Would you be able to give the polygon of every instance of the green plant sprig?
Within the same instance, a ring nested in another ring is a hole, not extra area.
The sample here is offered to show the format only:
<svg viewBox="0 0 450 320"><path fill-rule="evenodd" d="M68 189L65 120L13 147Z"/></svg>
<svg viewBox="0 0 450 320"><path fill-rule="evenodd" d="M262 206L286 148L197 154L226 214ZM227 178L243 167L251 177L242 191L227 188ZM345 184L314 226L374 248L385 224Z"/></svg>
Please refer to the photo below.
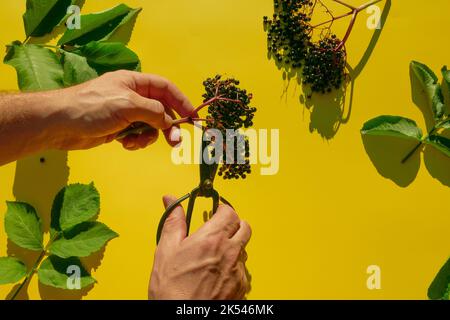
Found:
<svg viewBox="0 0 450 320"><path fill-rule="evenodd" d="M124 69L136 71L140 70L141 64L137 55L127 47L134 26L134 22L141 11L141 7L135 9L122 4L98 13L80 15L81 29L69 29L63 25L67 18L67 7L79 2L75 0L27 0L27 9L23 17L26 34L26 38L23 42L15 41L7 45L7 53L3 61L16 69L18 77L18 84L21 91L36 91L56 89L75 85L93 79L106 72ZM46 35L57 36L61 31L63 32L56 45L48 44Z"/></svg>
<svg viewBox="0 0 450 320"><path fill-rule="evenodd" d="M50 239L46 245L43 244L43 233L40 219L34 207L26 203L20 202L7 202L7 211L5 217L5 229L9 240L18 246L27 250L39 252L39 256L33 265L28 271L24 263L15 257L0 257L0 284L15 283L22 279L24 279L11 295L13 301L37 271L40 283L62 289L80 289L96 283L94 279L83 266L79 258L87 257L100 250L111 240L119 235L102 223L94 221L100 210L100 195L92 183L88 185L74 184L64 187L56 196L53 202L51 217ZM80 271L80 288L68 288L69 276L67 266L77 267Z"/></svg>
<svg viewBox="0 0 450 320"><path fill-rule="evenodd" d="M15 41L8 45L4 63L13 66L17 72L18 84L21 91L40 91L58 89L82 83L97 77L106 72L124 69L139 71L141 64L139 58L127 45L132 33L135 21L142 8L131 8L122 4L98 13L81 15L81 29L70 30L64 25L69 17L67 10L69 6L82 3L78 0L26 0L26 11L23 16L25 38L23 42ZM19 202L8 202L8 210L5 217L5 228L9 239L18 246L33 251L39 252L39 256L29 271L17 257L0 257L0 284L14 283L23 280L12 295L13 300L37 271L40 283L67 290L67 266L79 266L81 289L96 282L84 268L79 258L88 256L104 247L108 241L116 237L116 233L100 222L92 221L99 211L99 195L94 185L76 185L66 186L58 194L53 202L50 236L50 240L44 247L41 223L35 209L28 204ZM59 32L63 32L56 45L47 44L47 38L59 36Z"/></svg>
<svg viewBox="0 0 450 320"><path fill-rule="evenodd" d="M386 115L377 117L365 123L361 131L362 135L389 136L417 141L415 146L400 162L404 164L422 147L426 145L432 146L450 158L450 139L444 136L443 133L450 128L449 100L447 103L447 108L443 93L442 88L435 73L427 66L421 62L411 61L410 68L412 75L417 81L420 86L420 92L417 94L424 94L430 111L433 115L434 125L425 136L414 120L402 117ZM443 78L443 82L447 88L450 98L450 71L444 66L441 71Z"/></svg>

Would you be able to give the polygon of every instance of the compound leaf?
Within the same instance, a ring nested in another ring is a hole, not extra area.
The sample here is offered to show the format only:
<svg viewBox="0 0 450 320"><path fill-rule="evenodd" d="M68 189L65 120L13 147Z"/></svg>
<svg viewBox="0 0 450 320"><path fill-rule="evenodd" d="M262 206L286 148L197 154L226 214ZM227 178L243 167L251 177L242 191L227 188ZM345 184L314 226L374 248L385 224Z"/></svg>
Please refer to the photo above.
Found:
<svg viewBox="0 0 450 320"><path fill-rule="evenodd" d="M448 295L450 286L450 259L449 259L440 270L431 284L428 290L428 295L429 299L437 300L440 299L449 299Z"/></svg>
<svg viewBox="0 0 450 320"><path fill-rule="evenodd" d="M98 192L93 183L88 185L80 184L73 184L65 187L56 195L52 208L52 219L51 223L52 233L56 231L66 231L78 224L89 220L98 214L100 207L100 197Z"/></svg>
<svg viewBox="0 0 450 320"><path fill-rule="evenodd" d="M17 72L19 88L23 91L38 91L56 89L63 87L63 69L55 53L49 49L34 45L23 45L19 42L15 42L10 45L7 54L3 62L14 67Z"/></svg>
<svg viewBox="0 0 450 320"><path fill-rule="evenodd" d="M92 68L89 65L86 58L76 54L61 50L62 58L62 62L64 70L64 83L65 87L79 84L90 80L98 77L97 72Z"/></svg>
<svg viewBox="0 0 450 320"><path fill-rule="evenodd" d="M422 136L422 131L417 125L415 121L402 117L398 116L394 116L384 115L373 119L366 122L360 132L364 135L387 136L391 136L406 139L410 139L421 140Z"/></svg>
<svg viewBox="0 0 450 320"><path fill-rule="evenodd" d="M450 139L447 138L442 136L436 135L431 135L427 140L426 142L430 145L431 145L449 157L450 157Z"/></svg>
<svg viewBox="0 0 450 320"><path fill-rule="evenodd" d="M423 91L426 95L430 104L434 117L437 120L441 119L444 114L445 109L444 100L440 84L438 82L438 78L431 69L427 66L421 63L416 61L412 61L410 65L414 75L419 82L421 86Z"/></svg>
<svg viewBox="0 0 450 320"><path fill-rule="evenodd" d="M13 257L0 257L0 285L12 283L16 283L26 275L27 271L26 267L24 263L18 259Z"/></svg>
<svg viewBox="0 0 450 320"><path fill-rule="evenodd" d="M57 45L84 45L92 41L99 41L101 40L106 41L111 37L122 27L133 21L132 17L136 15L140 12L140 9L133 9L123 4L117 6L101 12L90 14L80 16L82 29L67 30L59 41Z"/></svg>
<svg viewBox="0 0 450 320"><path fill-rule="evenodd" d="M96 70L99 75L103 74L103 73L122 69L140 71L140 61L137 55L123 44L119 42L99 42L93 41L86 45L79 48L73 52L86 58L90 66Z"/></svg>
<svg viewBox="0 0 450 320"><path fill-rule="evenodd" d="M5 217L5 230L9 239L17 245L23 248L35 251L39 251L43 250L43 234L41 228L41 223L39 218L36 213L35 209L30 204L19 202L7 202L7 211Z"/></svg>
<svg viewBox="0 0 450 320"><path fill-rule="evenodd" d="M60 22L65 16L68 8L72 2L71 0L27 0L26 5L26 11L23 16L26 36L40 37L52 32L52 31Z"/></svg>
<svg viewBox="0 0 450 320"><path fill-rule="evenodd" d="M63 237L52 244L49 249L51 253L62 258L75 257L86 257L93 253L98 251L110 240L118 236L119 235L102 223L98 222L85 222L76 226L64 233Z"/></svg>
<svg viewBox="0 0 450 320"><path fill-rule="evenodd" d="M80 289L88 286L96 282L95 280L85 269L78 258L73 258L63 259L53 255L52 255L43 261L38 271L38 277L40 282L45 285L63 289L72 289L69 285L74 268L75 269L79 270Z"/></svg>

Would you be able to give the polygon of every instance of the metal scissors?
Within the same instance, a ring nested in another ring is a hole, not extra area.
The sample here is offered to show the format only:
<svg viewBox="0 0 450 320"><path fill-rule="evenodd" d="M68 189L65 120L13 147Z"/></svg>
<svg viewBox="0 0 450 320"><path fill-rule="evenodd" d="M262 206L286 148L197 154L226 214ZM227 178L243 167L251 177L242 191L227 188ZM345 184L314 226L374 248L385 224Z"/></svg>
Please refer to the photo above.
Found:
<svg viewBox="0 0 450 320"><path fill-rule="evenodd" d="M195 203L197 197L212 198L213 204L212 214L215 214L218 208L220 202L233 207L226 199L219 195L218 191L214 189L214 182L219 164L215 162L209 164L205 162L212 162L210 161L205 161L201 156L200 173L200 184L189 193L178 199L167 208L160 220L157 232L157 243L158 245L162 232L162 230L166 220L175 208L187 199L189 199L186 216L187 231L187 235L189 235L190 226ZM208 147L208 142L206 142L202 139L201 155L203 155L203 151Z"/></svg>

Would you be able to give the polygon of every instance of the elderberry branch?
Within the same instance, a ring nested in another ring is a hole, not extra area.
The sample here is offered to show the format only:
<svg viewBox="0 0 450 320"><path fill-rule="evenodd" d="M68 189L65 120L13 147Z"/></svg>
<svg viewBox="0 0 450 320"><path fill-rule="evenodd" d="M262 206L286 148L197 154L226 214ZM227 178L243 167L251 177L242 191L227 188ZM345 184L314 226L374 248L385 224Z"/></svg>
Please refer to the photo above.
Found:
<svg viewBox="0 0 450 320"><path fill-rule="evenodd" d="M355 7L340 0L333 0L333 1L338 3L351 9L353 10L357 9Z"/></svg>

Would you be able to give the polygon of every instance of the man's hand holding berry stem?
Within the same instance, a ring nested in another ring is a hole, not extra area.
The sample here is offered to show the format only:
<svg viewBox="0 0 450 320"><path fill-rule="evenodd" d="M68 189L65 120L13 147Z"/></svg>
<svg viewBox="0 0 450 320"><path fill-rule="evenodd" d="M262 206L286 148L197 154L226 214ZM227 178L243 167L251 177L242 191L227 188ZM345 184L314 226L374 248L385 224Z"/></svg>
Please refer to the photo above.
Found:
<svg viewBox="0 0 450 320"><path fill-rule="evenodd" d="M4 115L0 120L0 165L22 158L33 153L49 149L69 150L88 149L114 140L120 132L135 122L147 123L152 129L140 135L128 135L120 141L126 149L133 150L146 147L156 141L160 130L164 131L165 138L172 147L180 142L180 135L178 127L173 125L176 113L181 117L191 117L194 113L194 108L188 99L172 82L159 76L127 71L118 71L106 74L99 78L70 88L45 92L18 94L8 94L0 96L0 107Z"/></svg>

